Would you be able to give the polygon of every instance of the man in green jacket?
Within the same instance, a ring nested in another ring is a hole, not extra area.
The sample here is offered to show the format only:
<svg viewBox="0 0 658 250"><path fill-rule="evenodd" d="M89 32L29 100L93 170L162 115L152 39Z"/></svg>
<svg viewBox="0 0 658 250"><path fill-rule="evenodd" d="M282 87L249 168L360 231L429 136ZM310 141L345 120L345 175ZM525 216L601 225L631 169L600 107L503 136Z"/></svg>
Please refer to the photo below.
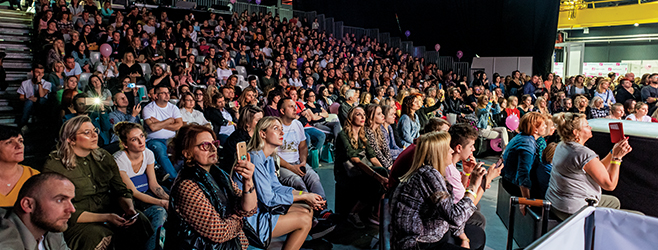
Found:
<svg viewBox="0 0 658 250"><path fill-rule="evenodd" d="M62 233L68 226L68 220L75 209L71 201L75 194L75 185L61 174L53 173L42 173L32 177L25 182L18 195L17 201L12 209L8 210L0 209L0 249L37 249L60 250L69 250Z"/></svg>

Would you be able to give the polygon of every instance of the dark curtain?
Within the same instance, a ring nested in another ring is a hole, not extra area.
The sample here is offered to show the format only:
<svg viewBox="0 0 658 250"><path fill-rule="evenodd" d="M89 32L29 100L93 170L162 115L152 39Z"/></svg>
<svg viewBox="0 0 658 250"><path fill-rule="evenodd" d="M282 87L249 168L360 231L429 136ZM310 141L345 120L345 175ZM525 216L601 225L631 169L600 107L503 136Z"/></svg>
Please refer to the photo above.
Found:
<svg viewBox="0 0 658 250"><path fill-rule="evenodd" d="M439 1L419 0L398 1L388 0L333 0L329 1L309 0L296 0L293 5L297 10L315 11L328 17L334 17L336 21L344 21L344 25L365 28L379 28L381 32L390 32L392 37L399 37L406 41L404 33L408 29L411 33L409 40L414 41L414 46L426 46L428 51L433 50L435 44L441 44L440 55L456 57L456 52L460 50L464 52L463 61L469 61L477 54L481 56L533 56L533 72L544 75L550 71L550 65L557 29L559 1L535 0L443 0ZM396 12L399 18L401 29L399 29L395 17ZM503 75L511 74L511 72L497 72Z"/></svg>

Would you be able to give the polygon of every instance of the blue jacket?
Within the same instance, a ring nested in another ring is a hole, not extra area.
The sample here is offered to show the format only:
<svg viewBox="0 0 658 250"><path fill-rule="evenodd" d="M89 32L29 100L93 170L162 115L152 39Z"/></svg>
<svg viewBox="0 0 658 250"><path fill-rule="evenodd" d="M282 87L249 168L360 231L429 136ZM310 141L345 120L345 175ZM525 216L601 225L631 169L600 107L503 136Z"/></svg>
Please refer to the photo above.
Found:
<svg viewBox="0 0 658 250"><path fill-rule="evenodd" d="M271 220L272 230L273 230L278 220L279 215L271 215L263 214L266 212L259 209L263 206L271 207L279 205L291 205L293 202L293 188L284 186L280 183L276 174L275 163L275 159L271 156L265 156L262 150L260 151L250 151L251 162L255 165L253 179L258 199L258 212L250 217L246 218L252 227L258 232L261 239L264 243L270 237L269 232L269 223ZM232 178L242 191L242 183L240 175L234 174ZM257 219L261 217L260 221Z"/></svg>
<svg viewBox="0 0 658 250"><path fill-rule="evenodd" d="M502 170L501 174L505 180L510 181L516 185L531 188L532 184L530 174L531 169L533 165L536 151L536 139L532 136L521 133L512 138L508 144L504 153L503 158L505 166Z"/></svg>
<svg viewBox="0 0 658 250"><path fill-rule="evenodd" d="M492 119L492 115L500 114L501 110L499 104L497 103L495 104L493 112L491 109L494 103L490 102L489 102L485 108L481 109L479 109L477 113L478 115L478 121L477 126L479 129L483 129L487 128L489 119Z"/></svg>
<svg viewBox="0 0 658 250"><path fill-rule="evenodd" d="M535 92L536 88L534 84L530 81L526 83L523 88L523 95L528 94L532 96L532 103L533 101L533 104L536 99Z"/></svg>
<svg viewBox="0 0 658 250"><path fill-rule="evenodd" d="M398 122L398 129L401 139L403 146L405 147L412 144L414 140L419 136L420 128L420 123L418 115L414 114L415 118L413 119L416 121L412 121L410 117L406 115L402 115Z"/></svg>
<svg viewBox="0 0 658 250"><path fill-rule="evenodd" d="M507 94L505 90L505 85L502 83L500 83L498 87L493 83L492 83L490 84L489 85L489 90L493 93L496 88L501 88L503 94L505 95Z"/></svg>

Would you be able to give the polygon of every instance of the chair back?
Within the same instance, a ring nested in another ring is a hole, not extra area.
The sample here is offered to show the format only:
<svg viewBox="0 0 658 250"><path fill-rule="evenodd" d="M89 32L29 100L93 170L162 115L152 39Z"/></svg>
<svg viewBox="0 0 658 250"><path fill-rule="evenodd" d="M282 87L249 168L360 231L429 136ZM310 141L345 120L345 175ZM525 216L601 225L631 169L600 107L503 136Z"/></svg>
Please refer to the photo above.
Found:
<svg viewBox="0 0 658 250"><path fill-rule="evenodd" d="M142 69L143 73L143 77L145 78L147 82L149 81L152 73L151 69L150 64L146 63L141 63L139 64Z"/></svg>
<svg viewBox="0 0 658 250"><path fill-rule="evenodd" d="M93 73L81 73L80 78L78 85L78 89L82 91L86 91L85 90L88 84L89 79L92 74Z"/></svg>

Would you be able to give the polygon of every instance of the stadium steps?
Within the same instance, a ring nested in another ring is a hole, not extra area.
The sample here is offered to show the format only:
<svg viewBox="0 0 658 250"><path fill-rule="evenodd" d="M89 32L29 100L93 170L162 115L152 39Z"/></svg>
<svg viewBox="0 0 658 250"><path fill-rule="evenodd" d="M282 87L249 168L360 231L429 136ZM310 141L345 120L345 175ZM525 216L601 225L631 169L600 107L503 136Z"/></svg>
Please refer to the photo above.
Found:
<svg viewBox="0 0 658 250"><path fill-rule="evenodd" d="M18 116L22 106L17 91L22 81L26 80L32 66L32 61L33 55L30 47L30 43L32 38L31 25L33 15L20 11L9 10L6 6L0 6L0 50L6 53L3 65L7 73L6 80L9 86L5 91L0 92L0 124L16 126L16 117Z"/></svg>

